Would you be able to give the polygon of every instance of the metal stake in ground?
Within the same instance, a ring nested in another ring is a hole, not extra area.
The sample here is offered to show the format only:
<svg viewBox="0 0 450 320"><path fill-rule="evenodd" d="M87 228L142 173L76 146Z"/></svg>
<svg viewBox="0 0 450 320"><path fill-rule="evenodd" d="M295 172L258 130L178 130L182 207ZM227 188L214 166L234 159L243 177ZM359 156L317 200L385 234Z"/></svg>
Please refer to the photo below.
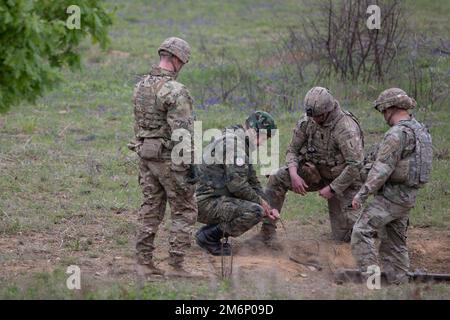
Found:
<svg viewBox="0 0 450 320"><path fill-rule="evenodd" d="M230 277L232 273L233 267L233 250L231 242L229 243L230 249L230 269L228 275L227 272L225 270L225 257L223 253L224 253L224 243L222 239L221 241L221 269L222 279L225 279ZM229 240L229 238L227 237L225 238L225 231L223 234L223 238L227 239L226 240L227 244Z"/></svg>

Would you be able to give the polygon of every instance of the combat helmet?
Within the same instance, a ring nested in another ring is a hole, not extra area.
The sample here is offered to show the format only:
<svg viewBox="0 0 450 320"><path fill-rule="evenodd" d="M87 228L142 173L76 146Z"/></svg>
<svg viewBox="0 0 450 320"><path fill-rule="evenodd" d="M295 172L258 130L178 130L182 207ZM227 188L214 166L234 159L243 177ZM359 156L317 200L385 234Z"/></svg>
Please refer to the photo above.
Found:
<svg viewBox="0 0 450 320"><path fill-rule="evenodd" d="M158 49L158 54L161 55L161 51L165 51L175 56L181 61L185 64L189 61L190 57L191 51L190 45L184 40L180 38L176 37L170 37L168 38L162 42Z"/></svg>
<svg viewBox="0 0 450 320"><path fill-rule="evenodd" d="M258 132L261 128L267 130L267 137L270 138L271 136L271 130L273 130L277 129L277 127L274 118L268 113L264 111L255 111L246 119L246 123L248 127L253 128Z"/></svg>
<svg viewBox="0 0 450 320"><path fill-rule="evenodd" d="M391 88L382 92L374 103L375 109L382 112L391 107L395 106L395 107L408 110L408 109L412 109L416 107L416 101L412 98L407 95L406 92L401 89L397 88Z"/></svg>
<svg viewBox="0 0 450 320"><path fill-rule="evenodd" d="M336 102L334 98L330 92L327 88L319 87L314 87L309 90L305 96L304 103L305 110L308 117L315 117L332 111L335 107Z"/></svg>

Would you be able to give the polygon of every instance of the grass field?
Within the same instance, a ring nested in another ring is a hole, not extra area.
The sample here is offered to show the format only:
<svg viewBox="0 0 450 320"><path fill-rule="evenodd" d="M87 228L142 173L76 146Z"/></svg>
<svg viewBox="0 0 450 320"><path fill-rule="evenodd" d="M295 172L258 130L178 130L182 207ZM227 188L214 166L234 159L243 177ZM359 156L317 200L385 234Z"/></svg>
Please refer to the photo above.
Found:
<svg viewBox="0 0 450 320"><path fill-rule="evenodd" d="M192 60L183 70L178 80L190 88L196 102L196 117L203 122L203 128L218 128L242 122L251 110L262 108L274 113L280 129L281 164L295 123L303 113L299 105L291 111L284 106L254 106L238 95L229 105L218 102L213 93L201 91L216 75L215 65L209 64L202 52L202 44L215 56L225 49L252 73L263 72L270 75L278 65L268 65L265 70L252 70L255 58L270 59L279 35L310 12L311 8L297 0L209 1L133 1L113 0L107 2L110 9L116 8L115 22L110 32L112 42L108 52L103 52L95 45L85 41L80 49L83 55L83 69L79 72L64 71L64 82L33 105L23 104L0 116L0 266L0 298L77 298L172 299L248 297L273 298L303 297L308 298L450 298L450 285L390 287L374 293L352 285L310 295L300 291L286 292L275 290L237 292L232 283L219 281L212 291L209 282L171 281L140 284L132 274L113 269L116 261L132 262L134 254L135 210L140 206L141 196L137 181L137 157L125 147L133 137L132 90L138 76L146 73L157 60L156 48L168 36L177 35L189 41L193 47ZM415 115L429 126L433 137L435 156L431 183L420 192L417 206L412 211L411 226L449 236L450 224L449 194L450 102L448 94L444 102L435 106L420 106ZM367 146L379 140L388 128L380 115L372 110L370 102L386 87L406 85L405 77L399 75L397 83L395 77L384 84L352 84L330 80L326 84L345 107L360 118L366 134ZM448 23L450 3L444 0L424 1L409 0L410 22L418 32L450 42ZM292 224L319 225L318 230L328 230L327 206L316 194L303 198L289 194L283 214L285 220ZM68 291L65 286L65 268L71 264L81 265L87 271L82 291ZM437 64L442 72L450 72L450 58L446 56ZM309 87L298 87L298 96L302 97Z"/></svg>

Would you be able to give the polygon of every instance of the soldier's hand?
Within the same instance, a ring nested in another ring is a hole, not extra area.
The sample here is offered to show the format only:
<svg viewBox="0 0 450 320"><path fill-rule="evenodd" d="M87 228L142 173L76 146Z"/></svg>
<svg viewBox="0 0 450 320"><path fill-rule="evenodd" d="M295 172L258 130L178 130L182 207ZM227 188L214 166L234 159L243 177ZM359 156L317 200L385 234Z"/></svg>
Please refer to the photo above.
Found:
<svg viewBox="0 0 450 320"><path fill-rule="evenodd" d="M355 210L357 210L361 208L361 203L359 197L355 196L353 199L352 204L352 208Z"/></svg>
<svg viewBox="0 0 450 320"><path fill-rule="evenodd" d="M291 183L292 189L295 193L303 195L306 195L308 187L308 186L304 180L297 174L291 176Z"/></svg>
<svg viewBox="0 0 450 320"><path fill-rule="evenodd" d="M330 186L326 186L319 191L319 195L324 198L328 200L329 199L331 199L334 195Z"/></svg>
<svg viewBox="0 0 450 320"><path fill-rule="evenodd" d="M275 209L270 210L269 215L268 213L268 218L274 221L280 218L280 215L278 210L274 208Z"/></svg>

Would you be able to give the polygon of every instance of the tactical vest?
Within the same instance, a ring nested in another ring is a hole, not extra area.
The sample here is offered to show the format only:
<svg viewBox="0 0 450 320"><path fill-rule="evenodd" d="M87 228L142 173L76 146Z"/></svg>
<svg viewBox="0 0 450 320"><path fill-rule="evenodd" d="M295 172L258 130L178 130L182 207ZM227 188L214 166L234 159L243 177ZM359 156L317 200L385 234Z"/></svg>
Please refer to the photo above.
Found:
<svg viewBox="0 0 450 320"><path fill-rule="evenodd" d="M409 120L411 121L401 121L398 125L408 128L414 132L415 140L415 150L407 157L401 160L398 167L403 172L404 180L406 185L412 187L421 187L428 183L429 181L432 168L432 159L433 155L432 144L432 138L426 127L414 119Z"/></svg>
<svg viewBox="0 0 450 320"><path fill-rule="evenodd" d="M415 143L414 149L405 151L393 172L389 177L388 181L395 184L405 184L406 186L418 188L422 187L429 181L432 168L432 139L426 127L421 124L414 119L409 120L411 121L401 121L398 125L408 128L414 133ZM379 145L380 144L373 146L366 156L365 160L365 164L362 175L366 181L367 175L376 159L376 154L378 153Z"/></svg>
<svg viewBox="0 0 450 320"><path fill-rule="evenodd" d="M158 93L167 81L173 80L168 76L158 76L148 75L137 85L134 94L135 133L137 138L162 138L166 142L171 140L171 132L169 124L167 122L167 111L164 107L162 102L158 98Z"/></svg>
<svg viewBox="0 0 450 320"><path fill-rule="evenodd" d="M342 109L342 114L336 118L329 128L324 132L325 136L321 136L319 141L314 140L319 125L313 121L309 121L306 130L306 134L308 138L305 151L304 152L306 161L310 162L317 166L328 168L328 173L321 170L321 175L328 179L335 179L342 172L346 165L345 160L341 152L335 148L332 142L331 135L339 121L344 117L348 116L352 118L358 126L363 145L364 147L364 139L362 130L359 121L351 112Z"/></svg>

